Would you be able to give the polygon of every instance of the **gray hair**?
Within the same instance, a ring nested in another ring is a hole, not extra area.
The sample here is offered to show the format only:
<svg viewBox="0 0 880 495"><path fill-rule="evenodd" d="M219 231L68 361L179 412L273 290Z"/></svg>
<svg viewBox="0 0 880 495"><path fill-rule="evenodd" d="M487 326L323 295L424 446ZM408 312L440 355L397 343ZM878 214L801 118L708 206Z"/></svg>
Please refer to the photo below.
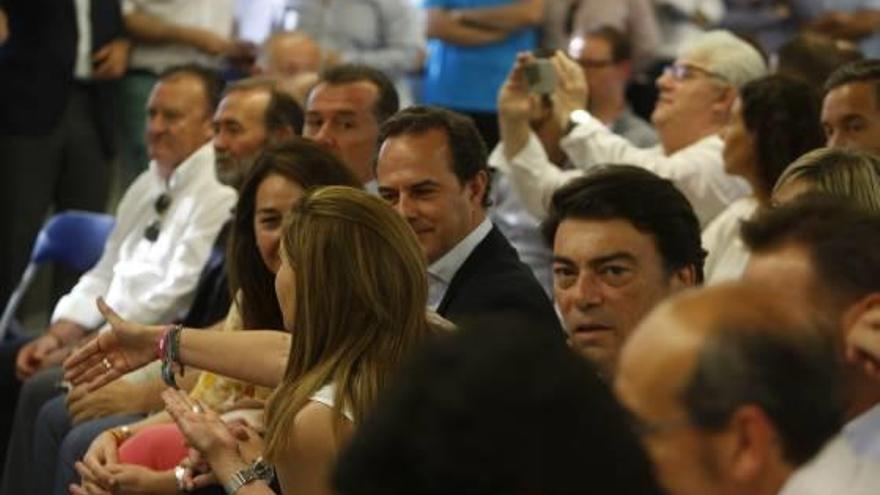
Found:
<svg viewBox="0 0 880 495"><path fill-rule="evenodd" d="M713 30L703 34L681 49L679 56L683 57L704 59L706 63L706 69L720 76L724 81L737 88L752 80L765 76L768 72L767 65L763 56L754 46L726 30Z"/></svg>

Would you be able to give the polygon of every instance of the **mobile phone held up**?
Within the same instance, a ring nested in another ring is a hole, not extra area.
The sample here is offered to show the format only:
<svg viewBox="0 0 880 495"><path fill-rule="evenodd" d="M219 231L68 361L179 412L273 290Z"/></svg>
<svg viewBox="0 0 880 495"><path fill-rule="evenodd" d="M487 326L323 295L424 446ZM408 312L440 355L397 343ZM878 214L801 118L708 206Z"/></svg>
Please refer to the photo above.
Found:
<svg viewBox="0 0 880 495"><path fill-rule="evenodd" d="M524 73L530 91L537 94L546 95L552 94L555 89L557 82L557 74L551 60L547 57L542 57L536 53L538 57L524 67Z"/></svg>

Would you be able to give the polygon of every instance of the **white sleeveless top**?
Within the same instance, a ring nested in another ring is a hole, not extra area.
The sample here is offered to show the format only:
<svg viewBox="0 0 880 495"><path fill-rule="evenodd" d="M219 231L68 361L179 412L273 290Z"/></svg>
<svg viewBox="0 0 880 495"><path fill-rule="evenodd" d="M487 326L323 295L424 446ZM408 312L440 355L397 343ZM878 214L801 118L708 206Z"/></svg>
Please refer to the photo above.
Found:
<svg viewBox="0 0 880 495"><path fill-rule="evenodd" d="M323 387L314 393L310 398L311 401L318 402L331 408L335 408L335 384L328 384ZM349 409L347 407L341 411L344 417L350 421L354 422L353 415Z"/></svg>

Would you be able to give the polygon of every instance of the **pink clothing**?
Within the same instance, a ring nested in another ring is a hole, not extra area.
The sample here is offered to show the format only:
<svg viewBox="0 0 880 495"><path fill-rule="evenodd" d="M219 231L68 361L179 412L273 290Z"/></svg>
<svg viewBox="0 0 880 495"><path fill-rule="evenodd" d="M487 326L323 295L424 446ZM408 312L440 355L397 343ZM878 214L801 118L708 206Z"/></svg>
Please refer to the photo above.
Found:
<svg viewBox="0 0 880 495"><path fill-rule="evenodd" d="M163 471L172 469L180 463L186 456L188 452L184 437L175 423L168 423L149 426L141 430L122 444L119 449L119 462L125 464L134 464L150 468L157 471Z"/></svg>

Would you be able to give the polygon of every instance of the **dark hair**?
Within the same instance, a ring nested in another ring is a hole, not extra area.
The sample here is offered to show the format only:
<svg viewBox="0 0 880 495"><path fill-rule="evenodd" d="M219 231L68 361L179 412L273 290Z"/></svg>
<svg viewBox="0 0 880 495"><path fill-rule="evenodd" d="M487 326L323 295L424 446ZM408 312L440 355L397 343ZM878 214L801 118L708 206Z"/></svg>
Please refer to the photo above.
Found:
<svg viewBox="0 0 880 495"><path fill-rule="evenodd" d="M871 83L874 87L875 93L875 106L880 106L880 60L876 59L866 59L849 63L840 67L831 74L825 84L825 91L829 92L843 85L859 82Z"/></svg>
<svg viewBox="0 0 880 495"><path fill-rule="evenodd" d="M744 223L741 230L742 238L750 251L757 253L770 251L791 243L805 248L809 254L816 279L821 281L821 287L826 288L836 301L850 304L870 293L880 291L880 216L865 211L842 199L814 193L807 193L784 205L768 210L751 220Z"/></svg>
<svg viewBox="0 0 880 495"><path fill-rule="evenodd" d="M827 79L837 68L848 62L862 59L863 55L854 45L813 32L805 32L795 36L782 45L776 52L777 62L776 73L798 78L820 90Z"/></svg>
<svg viewBox="0 0 880 495"><path fill-rule="evenodd" d="M632 59L632 46L629 37L625 35L621 30L609 25L603 25L586 33L584 37L595 37L603 39L610 45L612 60L615 62L627 61Z"/></svg>
<svg viewBox="0 0 880 495"><path fill-rule="evenodd" d="M278 174L296 183L304 189L328 185L343 185L359 188L360 184L343 163L334 155L316 143L300 138L292 138L268 147L262 152L242 185L235 213L233 232L230 240L228 273L230 290L234 299L241 292L241 315L246 329L260 328L283 329L283 321L274 290L274 275L265 265L257 248L253 227L257 189L266 177L273 174Z"/></svg>
<svg viewBox="0 0 880 495"><path fill-rule="evenodd" d="M787 76L773 75L751 81L740 88L740 95L742 115L746 127L754 139L759 183L765 195L769 196L780 174L789 164L808 151L824 146L826 138L825 133L820 123L820 97L809 84Z"/></svg>
<svg viewBox="0 0 880 495"><path fill-rule="evenodd" d="M485 318L458 332L436 339L401 370L372 413L362 423L338 461L333 481L339 495L445 495L464 492L473 495L523 494L564 495L587 492L623 494L659 494L650 463L616 399L589 362L575 355L556 339L547 339L545 330L509 318Z"/></svg>
<svg viewBox="0 0 880 495"><path fill-rule="evenodd" d="M206 114L209 118L213 116L214 111L219 103L223 89L224 83L215 70L195 64L185 64L173 66L163 71L158 75L158 81L162 82L181 77L192 77L198 80L202 86L208 107L206 110Z"/></svg>
<svg viewBox="0 0 880 495"><path fill-rule="evenodd" d="M317 86L323 83L330 85L340 85L365 81L374 85L378 91L378 97L373 110L377 120L380 125L387 119L396 113L399 108L399 96L392 80L382 72L367 65L355 64L340 64L327 69L320 74L318 83L312 86L309 93L313 92Z"/></svg>
<svg viewBox="0 0 880 495"><path fill-rule="evenodd" d="M237 81L227 86L223 94L224 97L235 91L266 91L270 97L265 113L264 122L267 130L276 131L286 128L292 129L296 135L301 135L304 121L303 110L293 97L278 89L277 81L271 78L255 77Z"/></svg>
<svg viewBox="0 0 880 495"><path fill-rule="evenodd" d="M625 219L641 232L651 235L663 260L665 269L668 274L693 265L697 282L703 282L703 265L706 254L701 245L701 236L699 222L689 202L672 182L644 169L629 165L607 165L570 182L555 192L552 198L548 216L542 224L542 230L546 243L552 247L560 223L567 218L608 220L615 219Z"/></svg>
<svg viewBox="0 0 880 495"><path fill-rule="evenodd" d="M831 340L832 330L815 328L784 328L792 325L772 316L773 308L763 308L763 319L750 318L746 321L719 323L718 331L711 333L701 348L691 377L684 389L682 400L692 422L703 429L716 430L726 427L737 408L750 404L757 405L769 418L781 438L783 456L795 466L805 463L817 453L826 441L838 431L842 423L843 405L840 368Z"/></svg>
<svg viewBox="0 0 880 495"><path fill-rule="evenodd" d="M389 119L382 125L379 135L379 143L384 143L387 139L401 135L417 135L436 129L445 130L453 171L460 183L464 184L483 172L489 174L487 149L484 141L471 118L443 108L428 106L412 106L402 110ZM487 180L487 185L482 201L483 206L491 205L490 196L491 180Z"/></svg>

